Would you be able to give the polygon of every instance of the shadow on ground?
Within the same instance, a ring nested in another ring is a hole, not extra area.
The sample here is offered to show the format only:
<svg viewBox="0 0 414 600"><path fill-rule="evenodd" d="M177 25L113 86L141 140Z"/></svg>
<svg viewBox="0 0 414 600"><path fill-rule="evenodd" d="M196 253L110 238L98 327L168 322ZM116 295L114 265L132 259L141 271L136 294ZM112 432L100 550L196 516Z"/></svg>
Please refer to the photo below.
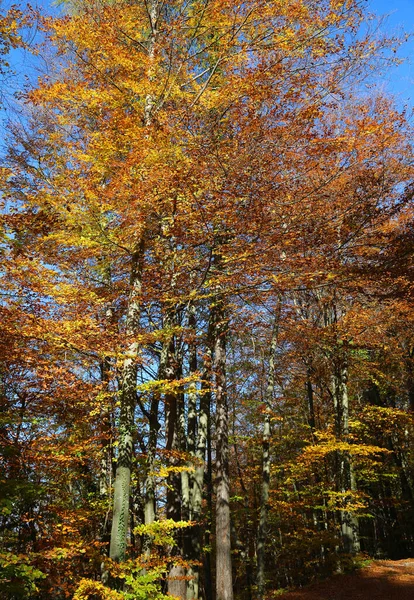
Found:
<svg viewBox="0 0 414 600"><path fill-rule="evenodd" d="M282 600L414 600L414 559L404 559L399 561L375 561L370 566L352 574L336 576L326 581L312 585L299 591L291 592L276 597Z"/></svg>

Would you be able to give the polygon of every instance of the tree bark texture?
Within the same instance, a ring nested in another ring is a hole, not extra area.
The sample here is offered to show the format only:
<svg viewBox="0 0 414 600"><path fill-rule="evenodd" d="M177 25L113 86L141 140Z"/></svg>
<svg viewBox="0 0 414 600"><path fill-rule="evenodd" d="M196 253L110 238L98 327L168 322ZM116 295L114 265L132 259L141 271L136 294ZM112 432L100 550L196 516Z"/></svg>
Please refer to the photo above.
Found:
<svg viewBox="0 0 414 600"><path fill-rule="evenodd" d="M199 561L201 556L202 536L201 520L202 516L202 506L205 472L205 468L207 441L209 433L209 417L211 398L210 388L211 374L211 353L207 349L202 382L198 420L198 429L194 452L196 460L195 468L195 472L192 477L190 517L196 524L190 529L189 559L195 561ZM188 574L190 578L187 593L187 600L198 600L200 589L200 570L198 565L194 565L189 570Z"/></svg>
<svg viewBox="0 0 414 600"><path fill-rule="evenodd" d="M270 480L270 469L271 465L270 456L271 416L271 410L275 384L275 360L278 342L279 325L280 315L280 302L274 320L270 349L268 379L265 394L265 412L263 428L262 449L262 463L261 496L260 511L257 540L257 595L260 600L264 599L265 585L265 550L266 534L268 511L268 504Z"/></svg>
<svg viewBox="0 0 414 600"><path fill-rule="evenodd" d="M134 418L136 399L138 344L134 337L138 334L140 319L140 307L142 284L143 242L141 246L132 257L130 284L130 294L127 312L126 330L127 338L131 340L123 364L120 394L120 408L118 442L118 455L114 489L113 517L110 544L110 558L117 561L125 561L128 532L129 515L131 470L133 449L133 440Z"/></svg>
<svg viewBox="0 0 414 600"><path fill-rule="evenodd" d="M118 457L114 488L113 516L109 554L112 559L118 561L125 561L128 531L131 469L132 462L134 418L136 399L138 344L134 339L130 344L124 360L120 393L120 409L118 443ZM140 306L142 287L142 272L144 253L144 239L142 235L141 241L132 257L130 284L130 294L126 320L126 329L127 337L133 339L138 332L140 317ZM154 56L155 47L157 36L157 24L160 7L158 0L148 0L147 5L150 33L148 44L148 53L151 63ZM148 94L145 101L144 116L144 127L150 127L152 122L154 106L154 99L152 95ZM147 76L150 82L152 80L151 65Z"/></svg>
<svg viewBox="0 0 414 600"><path fill-rule="evenodd" d="M335 424L337 439L346 442L349 440L349 402L347 381L348 375L348 371L346 363L346 357L340 356L337 364L335 368L334 381L334 390ZM348 553L354 554L360 551L359 528L358 518L350 511L344 510L340 512L340 522L343 550ZM356 482L351 458L348 452L343 452L339 451L337 454L338 472L340 490L344 495L349 490L356 491Z"/></svg>
<svg viewBox="0 0 414 600"><path fill-rule="evenodd" d="M226 341L228 330L228 322L223 299L219 298L213 308L214 338L214 349L213 368L215 379L216 416L216 600L233 600L232 566L231 555L231 531L230 508L229 469L228 424L229 419L228 402L226 386Z"/></svg>
<svg viewBox="0 0 414 600"><path fill-rule="evenodd" d="M169 390L164 394L166 431L166 449L170 454L169 465L174 468L179 466L178 454L183 450L182 416L183 412L183 395L181 391ZM173 470L168 474L166 513L167 518L177 522L181 520L182 500L182 479L180 473ZM182 377L181 357L176 346L174 335L164 342L162 360L165 365L165 371L164 378L171 383ZM186 589L185 568L180 564L173 564L168 575L168 594L186 600ZM176 531L177 545L171 549L171 557L177 556L182 559L183 553L182 532ZM166 309L164 325L168 330L176 323L176 309Z"/></svg>

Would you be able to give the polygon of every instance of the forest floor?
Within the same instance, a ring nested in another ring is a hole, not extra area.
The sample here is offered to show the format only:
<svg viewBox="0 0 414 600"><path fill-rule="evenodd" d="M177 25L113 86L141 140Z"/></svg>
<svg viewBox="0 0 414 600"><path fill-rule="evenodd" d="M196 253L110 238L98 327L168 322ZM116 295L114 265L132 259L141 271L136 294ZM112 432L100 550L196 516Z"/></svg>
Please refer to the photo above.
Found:
<svg viewBox="0 0 414 600"><path fill-rule="evenodd" d="M289 592L277 597L283 600L414 600L414 559L404 559L397 561L373 561L369 566L351 574L338 575L323 582L313 584L301 590Z"/></svg>

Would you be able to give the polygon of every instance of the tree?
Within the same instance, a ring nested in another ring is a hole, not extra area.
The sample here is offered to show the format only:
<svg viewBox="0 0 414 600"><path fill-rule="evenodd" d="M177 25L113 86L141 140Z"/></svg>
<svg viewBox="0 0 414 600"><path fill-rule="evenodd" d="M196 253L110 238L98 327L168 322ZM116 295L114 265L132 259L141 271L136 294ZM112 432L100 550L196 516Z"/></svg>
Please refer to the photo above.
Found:
<svg viewBox="0 0 414 600"><path fill-rule="evenodd" d="M367 437L353 437L351 418L342 418L349 398L349 414L354 417L365 363L355 355L355 344L363 339L357 316L362 300L359 278L380 260L387 233L401 213L401 187L411 180L406 120L385 99L365 100L346 90L390 42L356 34L365 17L359 2L192 1L136 2L75 2L68 16L40 19L48 47L55 49L58 69L26 94L27 112L24 122L13 126L2 191L10 207L5 222L7 252L19 258L10 278L19 294L26 292L31 301L11 314L24 326L26 354L19 350L22 389L31 391L45 425L34 430L32 467L50 494L34 529L48 521L34 564L66 558L53 583L56 599L73 592L78 597L160 596L165 591L193 599L209 594L209 555L214 557L217 600L230 600L238 589L243 559L258 563L258 597L264 596L270 558L285 562L288 583L300 580L295 571L312 562L330 570L337 564L338 530L351 513L365 507L350 483L351 468L368 470L383 450ZM274 316L277 303L279 341L272 340L268 311ZM204 544L199 530L202 521L217 532ZM304 548L305 529L314 531L315 546ZM52 470L63 489L51 492ZM40 449L43 443L49 462L42 465ZM273 583L281 584L282 565ZM245 533L249 549L240 549ZM286 504L295 515L289 523ZM410 363L405 375L410 388ZM284 548L273 543L277 534ZM246 589L255 592L251 578Z"/></svg>

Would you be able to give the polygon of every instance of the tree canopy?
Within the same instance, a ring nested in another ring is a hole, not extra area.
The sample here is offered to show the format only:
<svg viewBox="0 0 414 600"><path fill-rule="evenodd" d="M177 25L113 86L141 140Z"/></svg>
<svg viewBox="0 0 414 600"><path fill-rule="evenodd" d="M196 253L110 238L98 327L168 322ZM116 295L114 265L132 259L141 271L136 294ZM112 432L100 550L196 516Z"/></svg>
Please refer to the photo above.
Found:
<svg viewBox="0 0 414 600"><path fill-rule="evenodd" d="M413 167L410 116L372 85L376 70L386 67L397 41L370 29L366 3L359 0L121 0L65 1L62 15L51 17L32 11L4 10L0 19L2 68L7 68L7 52L21 44L30 47L20 32L34 26L41 34L30 50L48 56L48 70L19 93L21 114L9 117L7 147L1 158L0 447L0 581L5 599L102 599L263 600L280 590L357 565L365 556L400 558L412 554L414 542L414 478L412 453L414 396L413 269Z"/></svg>

